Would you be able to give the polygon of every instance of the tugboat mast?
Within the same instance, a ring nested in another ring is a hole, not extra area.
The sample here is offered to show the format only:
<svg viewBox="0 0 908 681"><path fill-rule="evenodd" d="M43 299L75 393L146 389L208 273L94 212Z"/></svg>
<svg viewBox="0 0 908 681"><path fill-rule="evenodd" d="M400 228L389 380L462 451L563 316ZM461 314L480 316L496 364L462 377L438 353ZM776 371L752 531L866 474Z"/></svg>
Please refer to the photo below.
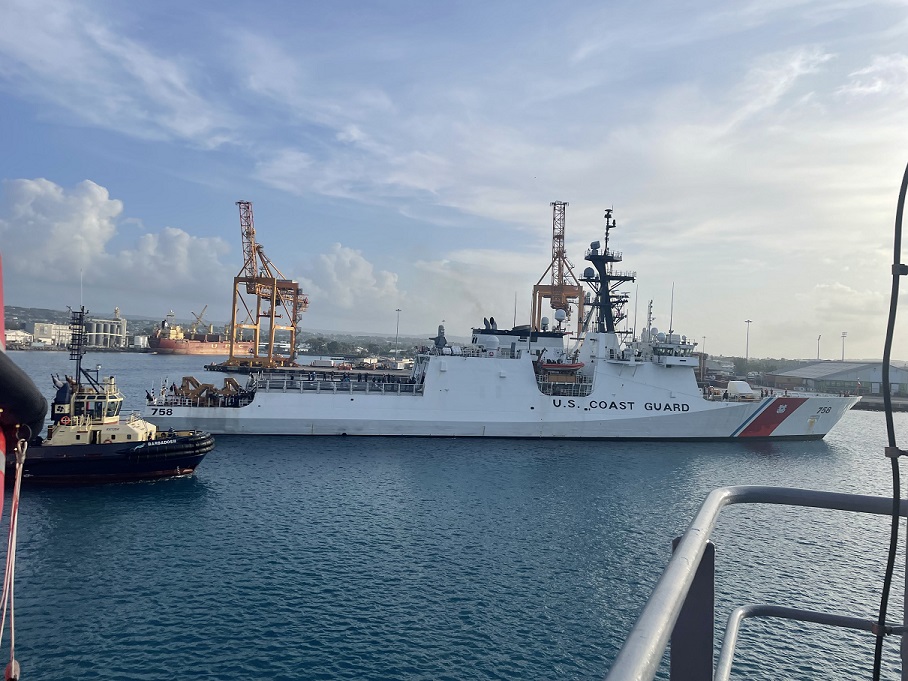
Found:
<svg viewBox="0 0 908 681"><path fill-rule="evenodd" d="M627 300L627 294L618 293L617 289L622 283L635 281L636 272L615 272L614 263L622 262L623 254L609 249L610 230L616 227L616 223L612 216L612 208L605 210L606 225L603 246L597 241L591 243L585 257L595 269L587 267L581 280L590 285L596 295L594 306L596 310L596 332L616 333L616 322L622 318L621 307Z"/></svg>
<svg viewBox="0 0 908 681"><path fill-rule="evenodd" d="M98 369L94 378L87 371L82 368L82 359L85 354L84 346L85 348L86 339L84 318L87 311L82 305L77 311L70 308L71 314L70 327L71 337L70 342L67 347L70 353L70 359L76 361L76 370L74 378L76 382L77 388L81 383L81 379L83 375L90 384L98 390L100 390L97 374L98 374Z"/></svg>

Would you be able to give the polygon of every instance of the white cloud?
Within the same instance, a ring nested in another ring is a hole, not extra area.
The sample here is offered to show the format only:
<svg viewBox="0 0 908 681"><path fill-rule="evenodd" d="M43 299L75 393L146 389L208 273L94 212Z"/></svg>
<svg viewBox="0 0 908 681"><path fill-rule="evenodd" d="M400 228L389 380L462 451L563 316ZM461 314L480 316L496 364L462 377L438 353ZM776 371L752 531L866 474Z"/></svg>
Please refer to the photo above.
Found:
<svg viewBox="0 0 908 681"><path fill-rule="evenodd" d="M860 327L866 324L871 324L888 314L889 296L887 291L869 289L859 290L840 283L817 284L808 295L797 295L798 300L809 301L811 311L817 320L832 319L840 326Z"/></svg>
<svg viewBox="0 0 908 681"><path fill-rule="evenodd" d="M234 70L252 97L268 103L282 115L284 125L315 124L340 133L354 129L357 122L379 116L389 116L395 114L395 106L390 96L376 85L364 85L359 82L354 71L345 77L328 77L342 60L335 55L308 50L306 45L282 45L266 35L232 27L230 39L241 47L232 54Z"/></svg>
<svg viewBox="0 0 908 681"><path fill-rule="evenodd" d="M0 239L4 260L7 304L55 308L77 304L82 285L86 304L94 308L112 309L116 305L130 314L159 315L162 308L178 307L182 301L188 305L217 304L223 319L229 317L229 294L233 273L219 261L231 250L221 238L196 238L180 228L166 227L159 232L141 234L133 246L119 249L113 247L119 224L123 222L123 202L110 198L107 189L87 180L68 190L45 179L6 181L0 206Z"/></svg>
<svg viewBox="0 0 908 681"><path fill-rule="evenodd" d="M48 101L78 116L84 123L120 131L140 138L153 139L176 138L206 147L215 147L232 138L234 122L192 84L193 77L186 65L159 55L142 43L123 36L101 16L83 5L41 0L13 0L4 6L4 20L0 24L0 83L38 101Z"/></svg>
<svg viewBox="0 0 908 681"><path fill-rule="evenodd" d="M806 76L817 73L823 65L833 59L833 55L817 47L807 47L781 53L766 55L750 70L745 80L739 87L735 99L741 99L740 107L734 112L724 133L733 132L737 127L763 112L778 106L785 96L793 91L798 83Z"/></svg>
<svg viewBox="0 0 908 681"><path fill-rule="evenodd" d="M348 310L356 310L359 314L377 301L389 301L392 305L399 294L396 287L397 276L389 272L375 270L374 266L365 259L360 251L335 243L330 252L318 256L315 268L310 277L310 288L329 305Z"/></svg>
<svg viewBox="0 0 908 681"><path fill-rule="evenodd" d="M328 252L318 255L303 268L305 275L298 280L312 302L304 325L329 330L369 331L387 327L388 314L403 303L406 295L398 289L397 275L387 271L378 270L357 250L335 243Z"/></svg>
<svg viewBox="0 0 908 681"><path fill-rule="evenodd" d="M313 171L315 164L311 156L302 151L290 149L285 149L266 159L257 163L255 167L255 174L265 183L290 193L300 195L310 191L314 177Z"/></svg>
<svg viewBox="0 0 908 681"><path fill-rule="evenodd" d="M93 269L93 263L103 262L108 256L104 248L116 232L116 220L123 210L122 202L110 198L106 189L90 181L83 181L70 193L44 178L32 180L17 180L6 183L4 187L3 212L0 218L0 233L9 262L8 266L14 271L27 272L29 268L40 267L45 278L58 282L71 278L74 272Z"/></svg>
<svg viewBox="0 0 908 681"><path fill-rule="evenodd" d="M876 96L887 96L904 100L908 95L908 55L900 53L874 57L870 65L851 73L849 82L842 86L838 92L849 97Z"/></svg>

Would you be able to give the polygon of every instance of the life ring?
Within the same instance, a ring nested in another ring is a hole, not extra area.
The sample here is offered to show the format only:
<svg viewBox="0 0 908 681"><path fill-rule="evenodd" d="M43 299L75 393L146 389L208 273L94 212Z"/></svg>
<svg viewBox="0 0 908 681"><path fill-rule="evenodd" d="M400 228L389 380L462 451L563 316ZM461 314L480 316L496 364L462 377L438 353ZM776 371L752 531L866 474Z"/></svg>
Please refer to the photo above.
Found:
<svg viewBox="0 0 908 681"><path fill-rule="evenodd" d="M109 444L113 441L110 439L105 439L103 442L103 444Z"/></svg>
<svg viewBox="0 0 908 681"><path fill-rule="evenodd" d="M492 351L488 351L488 355L489 357L493 357L494 356L494 352Z"/></svg>
<svg viewBox="0 0 908 681"><path fill-rule="evenodd" d="M64 416L60 419L60 423L63 425L68 425L72 422L69 416Z"/></svg>

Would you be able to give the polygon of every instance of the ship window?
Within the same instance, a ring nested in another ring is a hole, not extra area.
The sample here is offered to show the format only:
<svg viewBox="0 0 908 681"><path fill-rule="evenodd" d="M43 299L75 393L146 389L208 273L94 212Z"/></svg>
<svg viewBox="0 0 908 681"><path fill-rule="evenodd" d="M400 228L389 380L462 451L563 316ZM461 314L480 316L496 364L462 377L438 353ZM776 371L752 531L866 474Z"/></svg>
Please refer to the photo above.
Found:
<svg viewBox="0 0 908 681"><path fill-rule="evenodd" d="M75 438L77 441L81 439L81 435L80 434L76 434L76 438Z"/></svg>
<svg viewBox="0 0 908 681"><path fill-rule="evenodd" d="M121 406L121 402L117 400L110 400L107 405L106 415L109 417L114 417L118 415L120 411Z"/></svg>
<svg viewBox="0 0 908 681"><path fill-rule="evenodd" d="M126 438L127 440L131 440L132 439L132 435L131 434L127 434Z"/></svg>

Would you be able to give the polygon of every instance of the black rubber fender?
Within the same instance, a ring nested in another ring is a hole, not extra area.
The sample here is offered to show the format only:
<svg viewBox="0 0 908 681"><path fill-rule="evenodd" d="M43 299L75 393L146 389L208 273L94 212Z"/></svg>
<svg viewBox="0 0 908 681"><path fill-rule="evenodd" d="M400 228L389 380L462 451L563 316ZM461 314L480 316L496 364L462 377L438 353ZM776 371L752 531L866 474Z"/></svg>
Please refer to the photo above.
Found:
<svg viewBox="0 0 908 681"><path fill-rule="evenodd" d="M7 354L0 352L0 412L0 424L9 439L20 437L35 437L41 434L48 409L48 402L28 375L11 360ZM16 432L16 426L27 426L32 432Z"/></svg>

